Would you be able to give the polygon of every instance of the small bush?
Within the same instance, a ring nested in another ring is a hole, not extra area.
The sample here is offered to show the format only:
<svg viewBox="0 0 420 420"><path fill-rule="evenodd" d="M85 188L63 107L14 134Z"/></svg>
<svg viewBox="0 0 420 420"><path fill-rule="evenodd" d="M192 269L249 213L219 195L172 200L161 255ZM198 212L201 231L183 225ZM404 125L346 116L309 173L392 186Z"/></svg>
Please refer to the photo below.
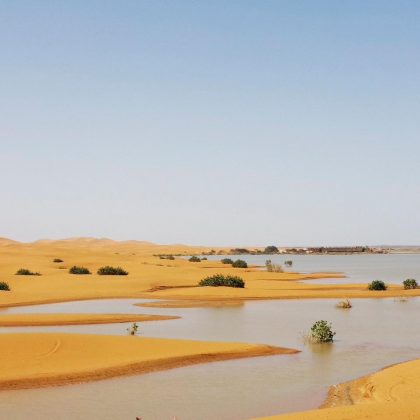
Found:
<svg viewBox="0 0 420 420"><path fill-rule="evenodd" d="M379 280L374 280L368 285L368 289L370 290L381 291L385 291L387 288L387 286L383 281Z"/></svg>
<svg viewBox="0 0 420 420"><path fill-rule="evenodd" d="M232 263L232 267L237 268L247 268L248 266L245 260L237 259Z"/></svg>
<svg viewBox="0 0 420 420"><path fill-rule="evenodd" d="M324 320L316 321L311 328L310 336L311 342L316 343L328 343L333 342L334 336L336 334L332 329L331 323Z"/></svg>
<svg viewBox="0 0 420 420"><path fill-rule="evenodd" d="M188 261L193 262L200 262L201 260L199 257L195 256L191 256Z"/></svg>
<svg viewBox="0 0 420 420"><path fill-rule="evenodd" d="M241 277L235 276L231 276L229 275L225 276L221 274L215 274L215 275L207 277L203 279L199 282L199 286L208 286L217 287L221 286L237 288L245 288L245 283Z"/></svg>
<svg viewBox="0 0 420 420"><path fill-rule="evenodd" d="M0 290L3 291L10 291L10 287L9 287L8 283L1 281L0 284Z"/></svg>
<svg viewBox="0 0 420 420"><path fill-rule="evenodd" d="M284 271L282 266L277 264L273 264L271 260L266 260L265 265L268 272L282 272Z"/></svg>
<svg viewBox="0 0 420 420"><path fill-rule="evenodd" d="M202 256L201 261L207 261L208 260L207 257L203 257Z"/></svg>
<svg viewBox="0 0 420 420"><path fill-rule="evenodd" d="M100 268L99 268L97 272L98 275L118 275L123 276L128 275L128 272L124 270L124 269L120 267L105 266Z"/></svg>
<svg viewBox="0 0 420 420"><path fill-rule="evenodd" d="M70 268L69 271L70 274L85 275L91 274L91 273L88 268L78 266L74 266Z"/></svg>
<svg viewBox="0 0 420 420"><path fill-rule="evenodd" d="M15 275L23 275L32 276L30 275L40 276L41 274L37 272L33 272L28 269L22 268L16 271Z"/></svg>
<svg viewBox="0 0 420 420"><path fill-rule="evenodd" d="M65 262L63 260L59 258L55 258L53 261L54 263L58 263Z"/></svg>
<svg viewBox="0 0 420 420"><path fill-rule="evenodd" d="M403 281L404 290L405 289L416 289L418 286L418 284L416 280L414 279L407 279Z"/></svg>
<svg viewBox="0 0 420 420"><path fill-rule="evenodd" d="M226 264L233 264L234 261L231 259L229 258L225 258L221 260L221 263Z"/></svg>
<svg viewBox="0 0 420 420"><path fill-rule="evenodd" d="M293 265L293 261L291 260L287 260L284 262L285 266L290 267Z"/></svg>
<svg viewBox="0 0 420 420"><path fill-rule="evenodd" d="M129 335L133 336L137 335L139 326L135 321L131 326L127 328L127 331Z"/></svg>
<svg viewBox="0 0 420 420"><path fill-rule="evenodd" d="M336 307L339 308L344 309L348 309L352 308L352 305L349 299L345 299L336 304Z"/></svg>
<svg viewBox="0 0 420 420"><path fill-rule="evenodd" d="M275 254L279 253L279 251L277 247L275 246L267 246L264 250L263 254Z"/></svg>

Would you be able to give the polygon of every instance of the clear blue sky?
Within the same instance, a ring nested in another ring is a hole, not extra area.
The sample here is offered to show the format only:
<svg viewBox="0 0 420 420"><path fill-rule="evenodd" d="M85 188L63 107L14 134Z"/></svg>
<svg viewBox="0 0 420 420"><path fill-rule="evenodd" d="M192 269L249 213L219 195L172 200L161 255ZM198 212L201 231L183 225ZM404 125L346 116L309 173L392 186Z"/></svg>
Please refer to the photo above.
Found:
<svg viewBox="0 0 420 420"><path fill-rule="evenodd" d="M252 245L420 244L420 1L387 1L263 1L17 1L0 2L0 235L21 240L75 236L91 236L211 245Z"/></svg>

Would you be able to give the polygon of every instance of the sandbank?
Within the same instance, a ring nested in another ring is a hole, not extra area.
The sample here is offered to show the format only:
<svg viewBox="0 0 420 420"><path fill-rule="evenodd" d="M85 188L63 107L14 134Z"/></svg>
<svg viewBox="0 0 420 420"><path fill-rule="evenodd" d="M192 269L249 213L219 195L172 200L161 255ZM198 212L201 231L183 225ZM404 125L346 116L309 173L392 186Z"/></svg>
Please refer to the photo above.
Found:
<svg viewBox="0 0 420 420"><path fill-rule="evenodd" d="M420 359L391 366L375 373L358 379L337 385L330 388L328 397L321 409L276 416L264 417L265 420L355 420L363 419L374 420L390 420L401 419L414 420L420 418Z"/></svg>
<svg viewBox="0 0 420 420"><path fill-rule="evenodd" d="M235 343L206 342L186 340L147 338L132 336L113 336L53 333L29 333L27 334L0 334L0 346L2 353L0 360L0 389L19 389L67 384L104 379L127 374L137 374L202 363L240 358L297 353L297 350L263 345Z"/></svg>
<svg viewBox="0 0 420 420"><path fill-rule="evenodd" d="M55 313L39 313L35 314L12 314L0 315L0 327L38 326L80 325L91 324L105 324L116 323L139 322L178 319L178 316L151 315L133 314L93 314Z"/></svg>

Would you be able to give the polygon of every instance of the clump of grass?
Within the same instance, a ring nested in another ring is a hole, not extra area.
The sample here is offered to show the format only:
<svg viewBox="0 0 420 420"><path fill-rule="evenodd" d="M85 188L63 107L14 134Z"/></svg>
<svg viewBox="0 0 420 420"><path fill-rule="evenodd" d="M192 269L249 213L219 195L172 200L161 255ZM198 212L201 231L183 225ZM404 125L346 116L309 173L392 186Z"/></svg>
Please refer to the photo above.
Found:
<svg viewBox="0 0 420 420"><path fill-rule="evenodd" d="M7 282L5 282L1 281L0 284L0 291L10 291L10 288Z"/></svg>
<svg viewBox="0 0 420 420"><path fill-rule="evenodd" d="M42 275L38 272L33 272L30 270L25 268L21 268L14 274L17 275L35 276L39 276Z"/></svg>
<svg viewBox="0 0 420 420"><path fill-rule="evenodd" d="M233 264L234 261L232 259L228 258L223 258L221 261L222 264Z"/></svg>
<svg viewBox="0 0 420 420"><path fill-rule="evenodd" d="M245 284L244 280L240 277L220 274L217 274L210 276L203 279L199 282L199 286L208 286L217 287L221 286L237 288L244 288Z"/></svg>
<svg viewBox="0 0 420 420"><path fill-rule="evenodd" d="M116 275L123 276L128 275L128 272L122 268L120 267L105 266L100 268L99 268L97 272L98 275Z"/></svg>
<svg viewBox="0 0 420 420"><path fill-rule="evenodd" d="M293 265L293 261L291 260L286 260L284 263L285 266L290 267Z"/></svg>
<svg viewBox="0 0 420 420"><path fill-rule="evenodd" d="M55 263L59 263L64 262L62 259L58 258L54 258L53 261Z"/></svg>
<svg viewBox="0 0 420 420"><path fill-rule="evenodd" d="M271 260L266 260L265 265L268 272L282 272L284 271L282 266L278 264L273 264Z"/></svg>
<svg viewBox="0 0 420 420"><path fill-rule="evenodd" d="M331 324L324 320L316 321L311 328L310 332L304 335L304 341L310 344L333 343L335 334L337 333L332 330Z"/></svg>
<svg viewBox="0 0 420 420"><path fill-rule="evenodd" d="M175 257L172 255L171 254L167 255L162 254L160 255L159 256L160 259L175 260Z"/></svg>
<svg viewBox="0 0 420 420"><path fill-rule="evenodd" d="M407 279L403 281L403 285L404 289L408 290L409 289L414 289L418 288L418 284L416 280L414 279Z"/></svg>
<svg viewBox="0 0 420 420"><path fill-rule="evenodd" d="M370 283L369 282L368 288L369 290L380 291L385 291L387 288L387 286L383 281L379 280L375 280Z"/></svg>
<svg viewBox="0 0 420 420"><path fill-rule="evenodd" d="M237 259L232 263L232 267L237 268L247 268L248 266L245 260Z"/></svg>
<svg viewBox="0 0 420 420"><path fill-rule="evenodd" d="M191 256L188 261L191 262L200 262L201 260L199 257L195 256Z"/></svg>
<svg viewBox="0 0 420 420"><path fill-rule="evenodd" d="M336 304L336 307L339 308L344 309L348 309L352 308L352 305L349 299L344 299Z"/></svg>
<svg viewBox="0 0 420 420"><path fill-rule="evenodd" d="M139 327L137 323L135 321L131 326L127 328L127 331L129 335L134 336L138 333L138 329Z"/></svg>
<svg viewBox="0 0 420 420"><path fill-rule="evenodd" d="M83 267L79 266L74 266L70 268L69 271L70 274L83 275L87 275L91 274L91 273L88 268Z"/></svg>

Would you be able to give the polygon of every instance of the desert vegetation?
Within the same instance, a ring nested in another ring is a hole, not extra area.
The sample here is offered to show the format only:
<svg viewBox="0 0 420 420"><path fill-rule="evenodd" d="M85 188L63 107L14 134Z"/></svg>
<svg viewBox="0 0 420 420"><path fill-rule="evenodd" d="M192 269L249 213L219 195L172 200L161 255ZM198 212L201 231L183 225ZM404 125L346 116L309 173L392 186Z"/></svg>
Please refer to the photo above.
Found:
<svg viewBox="0 0 420 420"><path fill-rule="evenodd" d="M319 321L315 322L311 328L310 332L306 335L305 340L311 344L330 343L334 342L334 337L337 333L332 330L332 325L323 319Z"/></svg>
<svg viewBox="0 0 420 420"><path fill-rule="evenodd" d="M272 245L270 246L265 247L265 248L263 252L265 254L275 254L279 253L279 251L277 247Z"/></svg>
<svg viewBox="0 0 420 420"><path fill-rule="evenodd" d="M265 264L267 272L282 272L284 271L282 266L278 264L273 264L271 260L266 260Z"/></svg>
<svg viewBox="0 0 420 420"><path fill-rule="evenodd" d="M416 289L418 286L418 284L416 280L414 279L407 279L403 281L403 285L404 289L408 290L409 289Z"/></svg>
<svg viewBox="0 0 420 420"><path fill-rule="evenodd" d="M230 258L223 258L223 259L219 261L223 264L231 264L231 265L233 264L233 260Z"/></svg>
<svg viewBox="0 0 420 420"><path fill-rule="evenodd" d="M55 263L59 263L64 262L62 259L58 258L54 258L53 261Z"/></svg>
<svg viewBox="0 0 420 420"><path fill-rule="evenodd" d="M380 291L384 291L387 289L387 285L381 280L375 280L370 283L369 282L368 288L369 290Z"/></svg>
<svg viewBox="0 0 420 420"><path fill-rule="evenodd" d="M240 277L220 274L216 274L211 276L203 278L199 283L199 286L208 286L217 287L221 286L237 288L244 288L245 284L244 280Z"/></svg>
<svg viewBox="0 0 420 420"><path fill-rule="evenodd" d="M69 273L71 274L82 275L87 275L91 274L90 270L87 268L79 266L73 266L69 269Z"/></svg>
<svg viewBox="0 0 420 420"><path fill-rule="evenodd" d="M7 282L1 281L0 284L0 291L10 291L10 288Z"/></svg>
<svg viewBox="0 0 420 420"><path fill-rule="evenodd" d="M191 256L188 261L191 262L200 262L201 260L199 257L195 256Z"/></svg>
<svg viewBox="0 0 420 420"><path fill-rule="evenodd" d="M232 263L232 267L237 268L247 268L248 266L245 260L237 259Z"/></svg>
<svg viewBox="0 0 420 420"><path fill-rule="evenodd" d="M293 261L291 260L286 260L284 263L285 266L288 267L292 267L293 263Z"/></svg>
<svg viewBox="0 0 420 420"><path fill-rule="evenodd" d="M103 266L98 269L97 272L98 275L112 275L125 276L129 274L127 271L122 268L118 266L118 267L107 266Z"/></svg>
<svg viewBox="0 0 420 420"><path fill-rule="evenodd" d="M40 276L41 274L37 272L32 272L31 270L24 268L20 268L20 269L16 271L15 275L35 276Z"/></svg>
<svg viewBox="0 0 420 420"><path fill-rule="evenodd" d="M339 308L344 309L348 309L352 308L352 305L349 299L344 299L336 304L336 307Z"/></svg>
<svg viewBox="0 0 420 420"><path fill-rule="evenodd" d="M136 322L133 322L127 329L127 331L129 335L133 336L137 335L139 326Z"/></svg>

